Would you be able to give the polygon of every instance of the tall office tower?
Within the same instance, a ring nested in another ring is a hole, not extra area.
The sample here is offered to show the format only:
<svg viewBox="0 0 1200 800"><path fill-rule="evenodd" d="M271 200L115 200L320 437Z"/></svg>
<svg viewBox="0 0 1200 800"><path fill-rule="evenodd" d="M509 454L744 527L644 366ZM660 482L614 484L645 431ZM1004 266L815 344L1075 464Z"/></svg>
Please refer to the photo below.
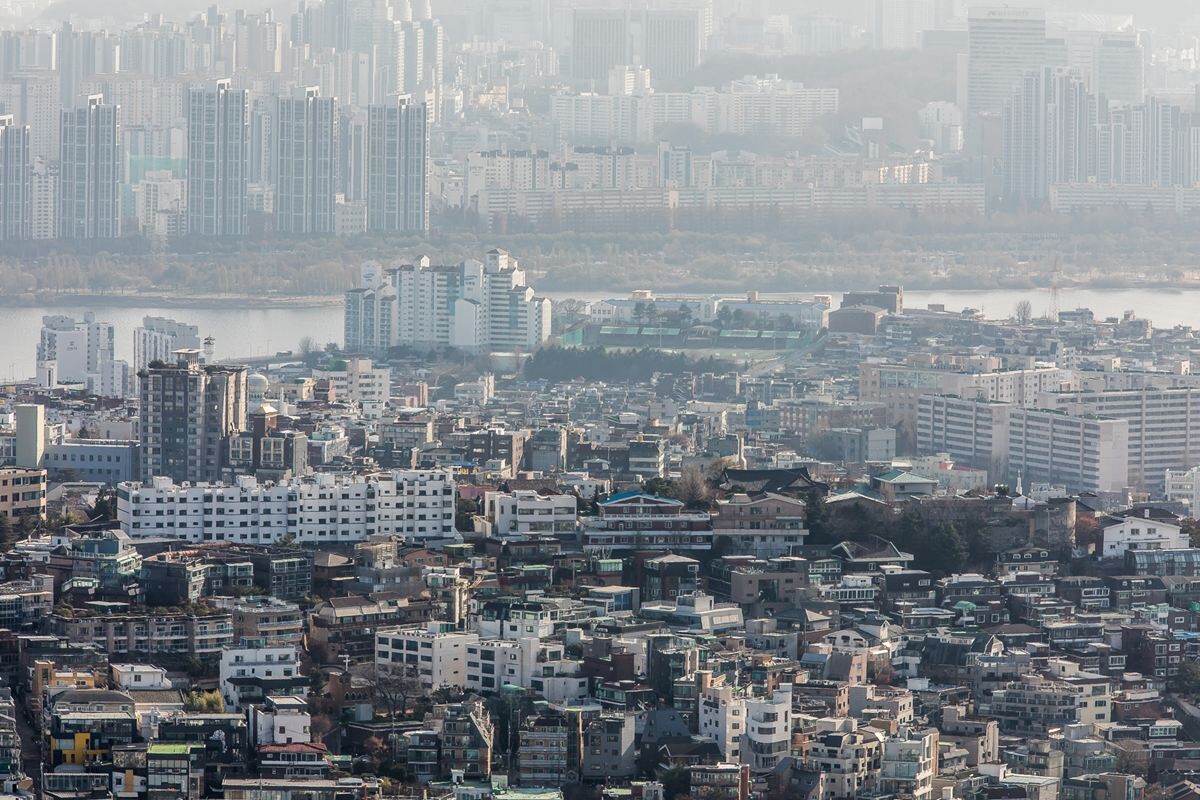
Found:
<svg viewBox="0 0 1200 800"><path fill-rule="evenodd" d="M61 116L58 221L59 238L69 239L118 238L121 231L120 188L123 162L119 106L104 103L103 95L90 95L71 110L64 110Z"/></svg>
<svg viewBox="0 0 1200 800"><path fill-rule="evenodd" d="M249 121L248 92L243 89L233 89L229 80L218 80L211 88L192 88L188 93L188 117L187 229L190 234L208 236L235 236L244 234L246 227L249 148Z"/></svg>
<svg viewBox="0 0 1200 800"><path fill-rule="evenodd" d="M1004 108L1004 133L1005 197L1008 203L1040 203L1047 197L1049 185L1057 183L1084 183L1094 176L1096 162L1093 134L1097 124L1098 106L1095 97L1087 92L1086 84L1076 71L1060 67L1044 67L1026 74Z"/></svg>
<svg viewBox="0 0 1200 800"><path fill-rule="evenodd" d="M319 87L307 87L296 90L292 96L279 98L275 121L276 135L276 181L275 208L276 230L281 233L296 234L332 234L334 230L334 210L338 144L338 118L336 98L321 97Z"/></svg>
<svg viewBox="0 0 1200 800"><path fill-rule="evenodd" d="M253 101L250 113L250 140L248 166L248 181L254 183L273 184L275 180L275 140L274 125L276 102L270 98L256 97Z"/></svg>
<svg viewBox="0 0 1200 800"><path fill-rule="evenodd" d="M208 366L200 364L200 350L186 349L177 352L175 363L147 368L141 376L139 419L139 435L141 450L141 475L144 481L157 476L166 476L177 482L217 481L227 452L230 437L247 429L247 369L243 366Z"/></svg>
<svg viewBox="0 0 1200 800"><path fill-rule="evenodd" d="M428 141L427 104L414 102L406 98L398 98L394 104L372 106L368 109L367 132L367 228L372 231L391 232L427 232L429 227L428 206Z"/></svg>
<svg viewBox="0 0 1200 800"><path fill-rule="evenodd" d="M174 360L174 352L183 349L200 349L201 343L197 326L179 322L165 317L145 316L141 327L134 329L134 369L139 372L148 368L151 363L156 361L169 362Z"/></svg>
<svg viewBox="0 0 1200 800"><path fill-rule="evenodd" d="M1145 58L1143 48L1136 33L1106 33L1101 35L1095 54L1095 79L1093 85L1094 92L1105 95L1109 101L1124 104L1138 104L1145 100Z"/></svg>
<svg viewBox="0 0 1200 800"><path fill-rule="evenodd" d="M22 241L32 238L32 167L29 150L30 133L29 126L14 126L12 115L0 116L0 241Z"/></svg>
<svg viewBox="0 0 1200 800"><path fill-rule="evenodd" d="M966 80L966 111L969 117L988 112L999 112L1027 73L1044 65L1046 50L1046 26L1044 13L1041 9L1003 6L999 7L971 7L968 16L968 46Z"/></svg>
<svg viewBox="0 0 1200 800"><path fill-rule="evenodd" d="M641 64L648 68L653 79L657 80L684 77L700 64L704 42L700 9L647 9L642 20L642 39Z"/></svg>
<svg viewBox="0 0 1200 800"><path fill-rule="evenodd" d="M631 63L630 42L630 28L628 12L622 9L576 8L573 14L571 51L572 75L577 80L605 81L611 68L618 65Z"/></svg>

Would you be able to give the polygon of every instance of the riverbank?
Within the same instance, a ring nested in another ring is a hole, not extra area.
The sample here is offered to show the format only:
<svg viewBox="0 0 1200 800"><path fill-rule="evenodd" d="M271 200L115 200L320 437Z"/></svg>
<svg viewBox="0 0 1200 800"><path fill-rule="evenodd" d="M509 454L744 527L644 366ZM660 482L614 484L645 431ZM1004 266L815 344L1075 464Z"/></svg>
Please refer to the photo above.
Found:
<svg viewBox="0 0 1200 800"><path fill-rule="evenodd" d="M344 300L343 295L270 295L222 294L201 295L195 294L133 293L94 293L66 292L62 293L28 293L17 295L0 295L0 307L32 307L76 308L83 306L101 306L113 308L142 308L147 307L189 309L226 308L241 309L295 309L340 306Z"/></svg>

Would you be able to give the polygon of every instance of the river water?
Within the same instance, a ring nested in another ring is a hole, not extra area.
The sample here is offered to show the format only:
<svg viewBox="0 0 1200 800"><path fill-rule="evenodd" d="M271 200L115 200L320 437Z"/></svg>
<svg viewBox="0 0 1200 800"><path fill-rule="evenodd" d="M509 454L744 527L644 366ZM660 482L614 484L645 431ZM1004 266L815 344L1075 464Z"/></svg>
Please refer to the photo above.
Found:
<svg viewBox="0 0 1200 800"><path fill-rule="evenodd" d="M217 358L261 356L296 348L302 337L310 336L319 343L342 342L342 310L340 305L254 309L208 305L201 307L138 307L105 305L103 299L74 306L32 307L0 307L0 379L27 378L35 373L36 349L43 314L72 314L81 319L85 312L94 312L97 320L112 322L117 328L116 357L132 361L133 331L147 315L167 317L199 326L201 337L213 336ZM1183 325L1200 327L1200 290L1172 291L1157 289L1065 289L1058 292L1057 310L1090 307L1098 317L1117 316L1129 309L1160 327ZM1055 300L1049 290L905 290L905 306L920 309L931 303L943 303L947 310L980 309L990 318L1010 317L1019 301L1030 300L1035 317L1049 313ZM625 293L584 292L578 293L550 293L551 299L597 300ZM835 306L841 292L825 292L834 295ZM784 296L802 296L809 293L790 293Z"/></svg>

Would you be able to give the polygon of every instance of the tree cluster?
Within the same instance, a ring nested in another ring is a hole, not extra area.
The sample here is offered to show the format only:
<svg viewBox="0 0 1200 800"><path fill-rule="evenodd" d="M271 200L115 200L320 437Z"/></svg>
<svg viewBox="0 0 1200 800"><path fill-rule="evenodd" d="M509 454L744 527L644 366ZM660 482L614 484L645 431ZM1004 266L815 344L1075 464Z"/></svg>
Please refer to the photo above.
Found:
<svg viewBox="0 0 1200 800"><path fill-rule="evenodd" d="M195 713L225 713L225 700L219 691L214 690L206 692L192 691L187 694L184 701L184 710Z"/></svg>
<svg viewBox="0 0 1200 800"><path fill-rule="evenodd" d="M713 358L693 360L684 355L649 348L625 351L608 351L601 347L583 348L564 348L555 346L540 349L525 363L524 373L526 378L559 381L582 379L610 382L647 382L657 373L689 371L698 372L719 372L726 368L723 362Z"/></svg>

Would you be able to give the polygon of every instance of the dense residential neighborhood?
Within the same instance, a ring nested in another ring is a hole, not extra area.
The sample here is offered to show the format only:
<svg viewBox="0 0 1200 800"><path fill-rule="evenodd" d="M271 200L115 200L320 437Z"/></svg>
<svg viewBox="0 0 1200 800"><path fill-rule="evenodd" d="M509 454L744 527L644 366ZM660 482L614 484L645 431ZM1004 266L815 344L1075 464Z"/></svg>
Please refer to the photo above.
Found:
<svg viewBox="0 0 1200 800"><path fill-rule="evenodd" d="M50 798L368 800L420 796L455 800L1147 800L1200 793L1200 386L1190 370L1192 330L1059 313L1058 319L988 319L976 311L905 307L902 287L845 293L837 309L828 297L657 296L557 304L559 324L522 353L533 310L548 327L551 303L536 301L514 257L496 252L429 275L508 276L478 293L479 304L436 280L431 330L477 331L465 340L402 334L420 296L404 266L365 266L375 291L352 291L344 311L359 346L281 354L251 366L217 361L183 322L148 317L135 342L155 338L155 356L138 365L130 392L99 394L85 372L73 381L39 348L39 376L4 385L0 410L0 740L5 793ZM81 365L111 363L113 341L129 333L99 319L46 319L44 342L78 329ZM688 340L676 355L602 344L624 314L621 336ZM799 331L803 345L750 345L742 326ZM741 336L740 361L705 342L726 332Z"/></svg>

